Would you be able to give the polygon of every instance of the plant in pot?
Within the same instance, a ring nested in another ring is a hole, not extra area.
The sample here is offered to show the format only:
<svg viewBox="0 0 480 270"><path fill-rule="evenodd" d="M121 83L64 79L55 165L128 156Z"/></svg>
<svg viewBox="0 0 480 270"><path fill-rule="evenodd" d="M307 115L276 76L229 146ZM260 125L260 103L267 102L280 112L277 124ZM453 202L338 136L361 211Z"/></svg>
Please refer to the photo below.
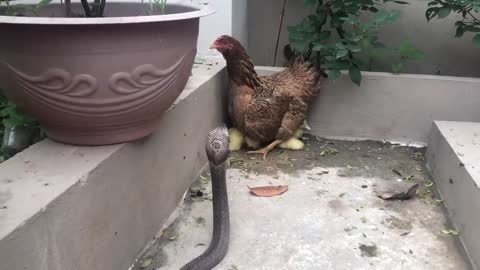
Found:
<svg viewBox="0 0 480 270"><path fill-rule="evenodd" d="M37 120L50 138L61 142L80 145L101 145L125 142L145 137L154 132L163 113L179 95L185 86L191 71L196 51L200 17L214 13L208 5L196 5L190 2L169 4L164 0L152 0L146 4L140 1L115 1L95 0L91 4L85 0L79 2L42 0L31 5L14 2L4 2L0 11L0 34L7 38L0 43L0 86L15 104Z"/></svg>
<svg viewBox="0 0 480 270"><path fill-rule="evenodd" d="M18 109L14 103L10 101L0 92L0 128L3 139L1 147L2 157L2 161L9 158L19 152L30 146L32 144L42 139L43 135L36 121Z"/></svg>

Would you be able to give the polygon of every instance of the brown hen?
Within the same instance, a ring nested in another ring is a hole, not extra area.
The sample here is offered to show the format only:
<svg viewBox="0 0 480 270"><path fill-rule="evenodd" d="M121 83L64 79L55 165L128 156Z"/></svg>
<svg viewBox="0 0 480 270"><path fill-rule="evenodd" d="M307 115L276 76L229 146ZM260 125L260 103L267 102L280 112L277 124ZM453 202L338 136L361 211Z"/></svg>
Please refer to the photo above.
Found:
<svg viewBox="0 0 480 270"><path fill-rule="evenodd" d="M302 125L306 118L308 106L312 98L317 92L322 77L319 70L302 56L294 54L289 47L285 47L284 53L289 63L288 67L282 71L268 76L259 76L255 71L253 62L240 42L230 36L224 35L217 38L211 47L218 50L225 57L227 64L227 69L231 84L229 104L229 115L235 127L248 138L267 146L259 150L247 153L263 153L264 160L269 151L278 145L292 138L294 134Z"/></svg>

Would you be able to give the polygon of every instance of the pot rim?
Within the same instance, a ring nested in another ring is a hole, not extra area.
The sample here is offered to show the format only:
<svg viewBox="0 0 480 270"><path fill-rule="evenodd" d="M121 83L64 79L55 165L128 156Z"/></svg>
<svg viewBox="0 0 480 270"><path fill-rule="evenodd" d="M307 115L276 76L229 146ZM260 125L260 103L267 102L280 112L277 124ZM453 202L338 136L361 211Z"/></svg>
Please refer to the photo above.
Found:
<svg viewBox="0 0 480 270"><path fill-rule="evenodd" d="M216 12L210 5L200 5L192 3L173 3L173 5L195 8L196 10L188 12L177 13L173 14L157 15L130 16L126 17L110 17L88 18L78 18L56 17L34 17L4 16L0 16L0 24L19 24L42 25L93 25L116 24L148 23L153 22L171 21L184 20L198 18L210 15ZM112 1L108 1L107 5L113 3L141 3L141 0L135 1L129 0L125 1L117 0ZM59 1L52 1L52 3L59 3Z"/></svg>

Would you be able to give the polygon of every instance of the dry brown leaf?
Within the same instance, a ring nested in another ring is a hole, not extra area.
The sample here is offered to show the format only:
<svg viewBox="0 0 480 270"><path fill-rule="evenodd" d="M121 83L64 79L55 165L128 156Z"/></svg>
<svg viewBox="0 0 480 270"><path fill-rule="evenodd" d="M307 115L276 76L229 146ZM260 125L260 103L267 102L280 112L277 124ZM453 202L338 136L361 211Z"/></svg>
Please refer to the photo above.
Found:
<svg viewBox="0 0 480 270"><path fill-rule="evenodd" d="M280 195L288 190L288 186L286 185L279 185L277 186L268 186L252 187L246 186L249 188L250 192L257 196L262 197L268 197Z"/></svg>
<svg viewBox="0 0 480 270"><path fill-rule="evenodd" d="M416 194L417 189L419 185L418 183L413 185L405 192L395 193L386 193L379 195L379 197L385 200L407 200L413 198Z"/></svg>

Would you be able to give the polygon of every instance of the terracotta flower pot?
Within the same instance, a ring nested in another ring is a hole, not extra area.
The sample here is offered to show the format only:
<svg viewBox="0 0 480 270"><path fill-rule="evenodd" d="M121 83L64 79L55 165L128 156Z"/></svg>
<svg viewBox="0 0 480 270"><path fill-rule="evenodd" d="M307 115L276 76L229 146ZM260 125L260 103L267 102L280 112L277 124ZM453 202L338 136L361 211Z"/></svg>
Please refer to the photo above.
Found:
<svg viewBox="0 0 480 270"><path fill-rule="evenodd" d="M168 5L165 15L145 16L148 5L140 2L107 2L104 18L61 18L65 12L61 4L51 4L39 11L39 17L16 17L0 16L0 36L7 37L0 42L0 86L16 103L40 122L50 138L61 142L82 145L100 145L120 143L145 137L154 131L163 113L179 95L185 86L190 74L196 52L199 24L199 17L214 13L208 6L182 5ZM81 6L73 3L73 10L81 14Z"/></svg>

